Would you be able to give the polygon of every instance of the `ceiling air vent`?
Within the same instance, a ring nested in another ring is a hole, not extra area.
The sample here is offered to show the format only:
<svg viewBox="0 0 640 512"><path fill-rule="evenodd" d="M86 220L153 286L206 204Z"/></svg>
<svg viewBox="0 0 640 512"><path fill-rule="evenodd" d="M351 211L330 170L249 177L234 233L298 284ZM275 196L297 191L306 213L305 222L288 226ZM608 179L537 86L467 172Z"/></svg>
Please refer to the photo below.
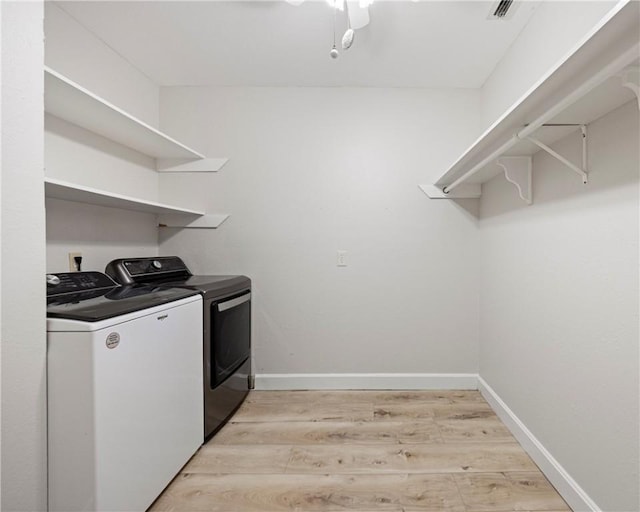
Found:
<svg viewBox="0 0 640 512"><path fill-rule="evenodd" d="M492 3L490 13L488 17L490 19L509 19L513 13L514 9L514 0L498 0Z"/></svg>

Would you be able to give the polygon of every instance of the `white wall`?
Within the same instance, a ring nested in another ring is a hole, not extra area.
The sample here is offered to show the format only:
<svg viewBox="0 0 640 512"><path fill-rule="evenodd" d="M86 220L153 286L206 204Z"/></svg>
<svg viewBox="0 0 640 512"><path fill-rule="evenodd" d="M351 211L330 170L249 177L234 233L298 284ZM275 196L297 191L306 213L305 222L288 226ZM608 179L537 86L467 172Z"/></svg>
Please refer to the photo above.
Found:
<svg viewBox="0 0 640 512"><path fill-rule="evenodd" d="M103 271L107 263L115 258L152 256L158 254L158 232L156 215L150 214L138 213L117 209L76 203L48 198L46 202L47 223L47 272L59 272L68 271L68 252L81 252L83 256L82 270Z"/></svg>
<svg viewBox="0 0 640 512"><path fill-rule="evenodd" d="M478 93L473 91L327 88L163 88L161 94L161 124L213 156L229 156L230 161L219 173L185 176L163 175L160 193L177 202L192 198L194 207L205 207L208 211L232 214L218 230L162 230L160 254L180 254L196 273L245 273L254 280L255 369L257 373L477 372L478 289L477 284L477 219L456 203L431 201L416 187L431 173L434 177L477 135ZM348 250L348 267L336 267L336 250Z"/></svg>
<svg viewBox="0 0 640 512"><path fill-rule="evenodd" d="M43 91L42 74L43 52L43 2L28 2L2 2L1 31L2 103L1 134L2 196L1 200L2 262L2 311L0 335L1 375L1 472L0 495L3 511L38 511L46 509L46 431L45 386L46 382L45 291L44 273L45 269L43 171Z"/></svg>
<svg viewBox="0 0 640 512"><path fill-rule="evenodd" d="M482 88L482 125L487 128L508 108L539 80L543 75L572 49L616 4L616 0L598 1L554 1L541 1L531 19L496 67Z"/></svg>
<svg viewBox="0 0 640 512"><path fill-rule="evenodd" d="M639 139L637 102L632 101L589 126L589 185L583 185L577 175L543 152L534 157L534 205L527 207L518 199L515 189L501 176L484 185L481 203L481 283L480 374L596 503L605 511L636 511L640 509L638 493L639 415L639 350L638 346L639 276ZM581 142L576 134L556 144L555 149L573 161L581 161Z"/></svg>
<svg viewBox="0 0 640 512"><path fill-rule="evenodd" d="M158 126L159 87L54 3L47 2L45 8L46 64L147 123ZM115 258L133 256L150 256L158 253L157 223L154 215L144 214L56 200L47 200L47 272L68 271L68 252L81 252L83 256L83 269L103 271L106 263ZM98 189L153 201L158 201L158 177L153 159L48 114L45 118L45 159L47 176Z"/></svg>
<svg viewBox="0 0 640 512"><path fill-rule="evenodd" d="M157 200L159 192L158 181L158 174L155 170L155 163L154 159L53 116L46 114L45 119L45 160L47 176L109 192L122 194L152 201Z"/></svg>

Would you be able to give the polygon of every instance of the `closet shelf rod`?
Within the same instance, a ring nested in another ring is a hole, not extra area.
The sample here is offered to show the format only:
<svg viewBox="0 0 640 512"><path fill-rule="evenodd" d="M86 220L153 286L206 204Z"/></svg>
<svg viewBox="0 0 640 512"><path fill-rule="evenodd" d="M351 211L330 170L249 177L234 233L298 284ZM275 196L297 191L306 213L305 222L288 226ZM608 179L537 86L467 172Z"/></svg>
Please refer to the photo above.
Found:
<svg viewBox="0 0 640 512"><path fill-rule="evenodd" d="M521 139L525 139L547 122L555 117L607 79L619 73L627 66L636 60L640 45L635 44L580 85L535 120L514 135L505 143L460 177L448 185L444 186L442 190L446 194L478 172L494 160L516 145Z"/></svg>

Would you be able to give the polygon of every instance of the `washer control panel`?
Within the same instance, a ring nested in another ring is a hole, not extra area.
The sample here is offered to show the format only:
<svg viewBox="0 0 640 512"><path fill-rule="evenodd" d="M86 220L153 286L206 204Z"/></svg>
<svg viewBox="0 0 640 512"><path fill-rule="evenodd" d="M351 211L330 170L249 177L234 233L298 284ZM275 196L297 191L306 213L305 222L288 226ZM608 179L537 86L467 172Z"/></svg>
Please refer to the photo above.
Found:
<svg viewBox="0 0 640 512"><path fill-rule="evenodd" d="M46 274L47 290L47 295L55 295L67 293L74 293L91 290L111 288L118 285L109 277L101 272L89 271L73 272L64 273Z"/></svg>

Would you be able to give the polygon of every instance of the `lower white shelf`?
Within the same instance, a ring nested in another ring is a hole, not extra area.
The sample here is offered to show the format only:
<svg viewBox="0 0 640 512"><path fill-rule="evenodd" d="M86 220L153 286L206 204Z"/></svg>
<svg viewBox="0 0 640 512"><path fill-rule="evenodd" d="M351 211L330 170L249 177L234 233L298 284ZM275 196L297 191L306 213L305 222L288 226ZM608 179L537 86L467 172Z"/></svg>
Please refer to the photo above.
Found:
<svg viewBox="0 0 640 512"><path fill-rule="evenodd" d="M216 228L228 218L228 214L207 214L201 211L184 208L108 192L67 182L53 178L45 178L45 196L56 199L122 209L139 212L156 214L169 217L171 222L160 220L160 226L188 228Z"/></svg>

